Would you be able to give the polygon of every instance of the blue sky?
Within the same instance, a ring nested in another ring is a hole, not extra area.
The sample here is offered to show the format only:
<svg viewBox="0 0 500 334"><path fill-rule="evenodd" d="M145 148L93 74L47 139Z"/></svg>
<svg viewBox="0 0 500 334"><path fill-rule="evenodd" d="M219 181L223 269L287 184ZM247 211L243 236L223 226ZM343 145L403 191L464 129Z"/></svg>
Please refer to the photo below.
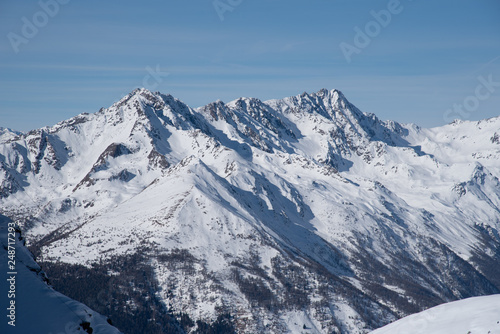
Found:
<svg viewBox="0 0 500 334"><path fill-rule="evenodd" d="M317 91L322 88L341 90L351 102L364 111L376 113L380 118L413 123L428 127L442 125L456 118L475 120L500 115L500 0L399 0L215 0L108 1L42 0L38 1L0 1L0 126L25 131L58 122L84 112L94 112L111 104L138 86L168 93L195 107L220 99L226 102L241 96L251 96L266 100ZM358 50L347 58L340 45L350 45ZM357 35L359 31L369 39L369 43ZM381 22L377 22L372 12L379 13ZM26 27L31 24L39 31L34 32Z"/></svg>

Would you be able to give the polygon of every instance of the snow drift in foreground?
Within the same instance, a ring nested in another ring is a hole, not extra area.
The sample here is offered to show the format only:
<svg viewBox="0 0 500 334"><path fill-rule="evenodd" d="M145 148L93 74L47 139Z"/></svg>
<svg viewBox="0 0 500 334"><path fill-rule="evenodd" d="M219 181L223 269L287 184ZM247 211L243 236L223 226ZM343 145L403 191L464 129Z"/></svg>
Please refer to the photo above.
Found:
<svg viewBox="0 0 500 334"><path fill-rule="evenodd" d="M475 297L453 302L447 303L434 307L422 312L408 316L395 322L374 331L369 334L455 334L459 333L470 334L500 334L500 295L489 295L491 296Z"/></svg>
<svg viewBox="0 0 500 334"><path fill-rule="evenodd" d="M65 334L82 334L86 333L99 334L119 334L120 332L108 323L106 318L80 303L54 290L46 283L46 279L39 265L34 261L30 252L23 246L23 242L18 233L15 233L15 271L9 270L16 274L7 276L14 279L11 284L5 279L0 280L0 287L2 294L0 301L2 312L2 318L0 322L0 333L13 333L26 334L30 333ZM0 215L0 268L3 279L8 271L7 265L14 263L9 261L7 248L8 240L8 225L10 221L7 217ZM12 298L7 298L7 291ZM11 307L12 301L14 301L14 307ZM4 317L11 314L10 318ZM10 307L12 311L6 309Z"/></svg>

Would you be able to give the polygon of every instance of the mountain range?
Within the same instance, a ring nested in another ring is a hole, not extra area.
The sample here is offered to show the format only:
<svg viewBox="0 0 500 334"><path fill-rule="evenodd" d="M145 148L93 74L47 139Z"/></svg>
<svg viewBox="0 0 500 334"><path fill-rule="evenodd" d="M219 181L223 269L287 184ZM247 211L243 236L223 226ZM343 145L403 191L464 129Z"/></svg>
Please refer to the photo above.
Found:
<svg viewBox="0 0 500 334"><path fill-rule="evenodd" d="M110 318L123 333L367 333L402 317L442 303L470 297L500 293L500 117L475 122L461 121L430 129L380 119L355 107L336 89L266 101L244 97L227 103L219 101L194 109L170 95L138 88L111 106L92 114L82 114L53 126L22 133L2 128L0 132L0 213L16 222L26 239L29 248L57 290Z"/></svg>

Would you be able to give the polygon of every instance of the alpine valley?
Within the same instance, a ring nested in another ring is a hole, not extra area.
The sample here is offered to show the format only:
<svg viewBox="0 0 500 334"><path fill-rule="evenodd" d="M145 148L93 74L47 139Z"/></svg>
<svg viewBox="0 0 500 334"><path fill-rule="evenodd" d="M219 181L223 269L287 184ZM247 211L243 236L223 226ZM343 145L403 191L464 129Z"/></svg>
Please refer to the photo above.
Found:
<svg viewBox="0 0 500 334"><path fill-rule="evenodd" d="M375 115L361 112L337 90L327 90L276 100L263 101L253 98L241 98L228 103L219 101L194 109L171 96L138 88L110 107L93 114L82 114L56 125L22 133L0 128L0 213L18 224L28 246L55 289L109 318L122 333L366 333L401 318L445 302L500 293L500 117L476 122L458 121L439 128L425 129L414 125L379 120Z"/></svg>

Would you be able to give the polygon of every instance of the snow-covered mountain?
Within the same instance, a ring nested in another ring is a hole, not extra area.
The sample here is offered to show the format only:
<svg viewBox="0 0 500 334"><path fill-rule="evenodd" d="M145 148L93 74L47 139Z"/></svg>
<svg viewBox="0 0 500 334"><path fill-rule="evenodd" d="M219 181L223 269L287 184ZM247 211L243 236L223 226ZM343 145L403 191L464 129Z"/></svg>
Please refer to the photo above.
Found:
<svg viewBox="0 0 500 334"><path fill-rule="evenodd" d="M468 333L472 334L479 333L500 334L500 295L490 295L492 296L475 297L440 305L419 313L404 318L382 328L371 332L371 334L397 334L401 333L410 334L445 334Z"/></svg>
<svg viewBox="0 0 500 334"><path fill-rule="evenodd" d="M33 259L32 255L24 245L24 241L14 223L4 216L0 215L0 267L2 271L2 279L0 283L2 294L0 301L1 308L4 314L0 323L0 333L51 333L84 334L88 333L99 334L117 334L122 333L109 324L107 318L95 312L86 306L59 293L47 284L47 279L40 267Z"/></svg>
<svg viewBox="0 0 500 334"><path fill-rule="evenodd" d="M113 105L94 114L83 114L55 125L15 136L0 144L0 212L20 224L31 248L58 289L110 317L120 330L134 332L129 321L167 332L165 328L188 332L210 328L222 332L365 333L404 316L444 302L500 292L500 117L478 122L456 122L433 130L378 119L375 115L361 112L336 89L265 102L252 98L241 98L225 104L221 100L195 110L169 95L137 89Z"/></svg>
<svg viewBox="0 0 500 334"><path fill-rule="evenodd" d="M23 133L7 128L0 127L0 143L4 142L5 141L11 140L16 137L22 134Z"/></svg>

